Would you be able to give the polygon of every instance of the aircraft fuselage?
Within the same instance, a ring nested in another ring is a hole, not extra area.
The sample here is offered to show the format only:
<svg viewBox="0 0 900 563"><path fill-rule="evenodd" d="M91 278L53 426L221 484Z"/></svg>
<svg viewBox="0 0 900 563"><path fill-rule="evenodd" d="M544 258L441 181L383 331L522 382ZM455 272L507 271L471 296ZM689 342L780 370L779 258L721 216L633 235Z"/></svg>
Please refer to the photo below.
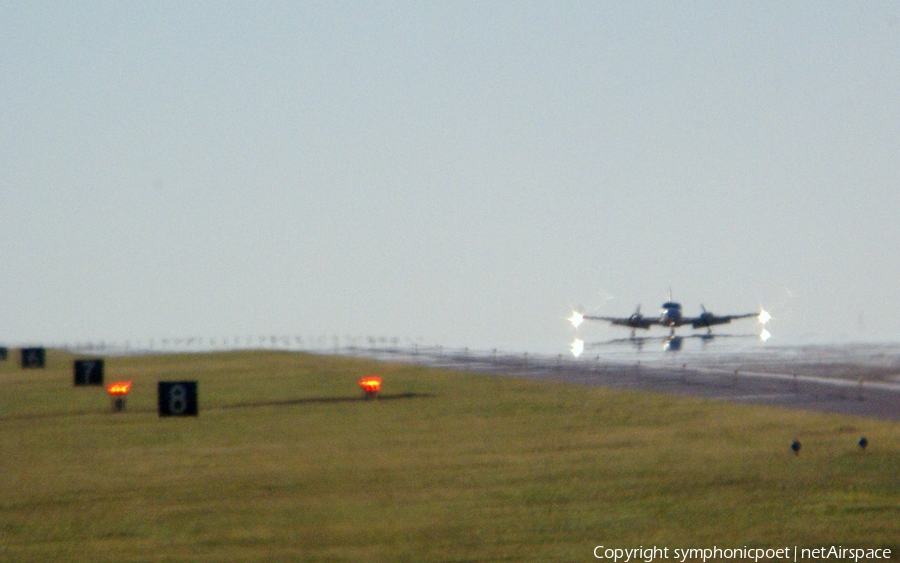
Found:
<svg viewBox="0 0 900 563"><path fill-rule="evenodd" d="M682 325L682 316L683 318L681 304L675 302L669 301L662 304L660 315L659 324L663 326L674 328Z"/></svg>

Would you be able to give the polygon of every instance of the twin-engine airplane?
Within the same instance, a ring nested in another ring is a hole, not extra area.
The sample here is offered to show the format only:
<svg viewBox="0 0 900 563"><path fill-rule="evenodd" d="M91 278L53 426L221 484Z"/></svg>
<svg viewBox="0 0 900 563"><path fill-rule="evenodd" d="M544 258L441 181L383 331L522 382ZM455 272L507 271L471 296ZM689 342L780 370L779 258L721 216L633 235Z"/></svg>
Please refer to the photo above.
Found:
<svg viewBox="0 0 900 563"><path fill-rule="evenodd" d="M759 337L765 342L771 335L765 328L766 323L772 318L763 308L757 313L751 313L731 315L716 315L708 310L701 304L702 313L695 317L683 316L681 304L673 301L670 292L669 300L662 304L659 315L649 317L641 314L640 304L632 315L625 317L613 317L585 315L577 311L568 319L576 328L586 320L605 321L614 326L623 326L631 329L631 338L611 341L611 343L628 341L640 344L646 339L635 336L637 329L649 330L653 326L665 327L670 329L668 337L664 337L665 349L675 351L680 349L684 337L676 336L675 329L689 324L693 329L707 329L705 334L691 336L710 341L714 336L712 332L712 326L727 324L734 320L756 317L763 327ZM584 347L584 342L576 339L572 346L573 354L579 356Z"/></svg>

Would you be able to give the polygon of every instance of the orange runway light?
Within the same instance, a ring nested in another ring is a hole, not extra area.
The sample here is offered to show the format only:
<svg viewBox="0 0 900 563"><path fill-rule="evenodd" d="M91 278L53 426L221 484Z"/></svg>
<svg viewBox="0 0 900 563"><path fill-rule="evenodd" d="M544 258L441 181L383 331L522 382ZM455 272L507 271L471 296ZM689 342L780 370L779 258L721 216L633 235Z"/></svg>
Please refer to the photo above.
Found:
<svg viewBox="0 0 900 563"><path fill-rule="evenodd" d="M107 392L111 395L120 395L122 396L127 395L130 390L131 382L127 381L128 382L115 382L110 384L107 388Z"/></svg>
<svg viewBox="0 0 900 563"><path fill-rule="evenodd" d="M125 409L127 395L130 390L131 384L130 380L125 382L114 382L107 386L107 391L111 398L112 402L112 408L113 412L119 412Z"/></svg>
<svg viewBox="0 0 900 563"><path fill-rule="evenodd" d="M367 398L374 398L381 389L382 379L380 376L366 376L359 380L359 385L365 393Z"/></svg>

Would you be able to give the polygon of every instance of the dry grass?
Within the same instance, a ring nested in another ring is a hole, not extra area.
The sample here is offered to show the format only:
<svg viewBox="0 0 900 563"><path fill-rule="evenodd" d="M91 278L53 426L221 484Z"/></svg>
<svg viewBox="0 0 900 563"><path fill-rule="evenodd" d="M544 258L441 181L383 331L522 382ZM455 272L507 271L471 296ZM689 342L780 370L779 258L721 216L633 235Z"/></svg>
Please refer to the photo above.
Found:
<svg viewBox="0 0 900 563"><path fill-rule="evenodd" d="M107 359L106 380L133 380L127 413L112 413L103 389L73 389L71 356L52 351L46 371L20 371L13 360L0 365L0 501L0 561L588 561L595 545L630 547L656 545L668 547L830 545L898 548L900 507L900 438L896 424L860 419L443 371L357 360L272 352L250 352ZM156 413L156 381L171 379L199 380L200 417L160 419ZM364 402L355 382L367 372L384 375L384 399ZM796 437L804 443L800 456L792 456L787 445ZM862 433L870 439L865 455L854 445Z"/></svg>

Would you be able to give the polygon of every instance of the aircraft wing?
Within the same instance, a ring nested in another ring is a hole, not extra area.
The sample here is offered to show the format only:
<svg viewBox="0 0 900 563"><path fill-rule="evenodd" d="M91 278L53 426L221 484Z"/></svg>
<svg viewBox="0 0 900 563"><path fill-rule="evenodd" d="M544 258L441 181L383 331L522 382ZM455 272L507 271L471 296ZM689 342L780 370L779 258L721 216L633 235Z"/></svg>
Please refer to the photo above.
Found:
<svg viewBox="0 0 900 563"><path fill-rule="evenodd" d="M637 314L626 317L614 317L592 316L583 316L585 320L605 321L615 326L624 326L635 329L639 328L647 330L652 326L658 324L658 319L651 317L645 317Z"/></svg>
<svg viewBox="0 0 900 563"><path fill-rule="evenodd" d="M683 318L682 324L689 324L694 328L709 328L713 326L730 323L733 320L756 317L759 317L760 313L752 313L732 315L716 315L708 312L704 312L700 316Z"/></svg>

